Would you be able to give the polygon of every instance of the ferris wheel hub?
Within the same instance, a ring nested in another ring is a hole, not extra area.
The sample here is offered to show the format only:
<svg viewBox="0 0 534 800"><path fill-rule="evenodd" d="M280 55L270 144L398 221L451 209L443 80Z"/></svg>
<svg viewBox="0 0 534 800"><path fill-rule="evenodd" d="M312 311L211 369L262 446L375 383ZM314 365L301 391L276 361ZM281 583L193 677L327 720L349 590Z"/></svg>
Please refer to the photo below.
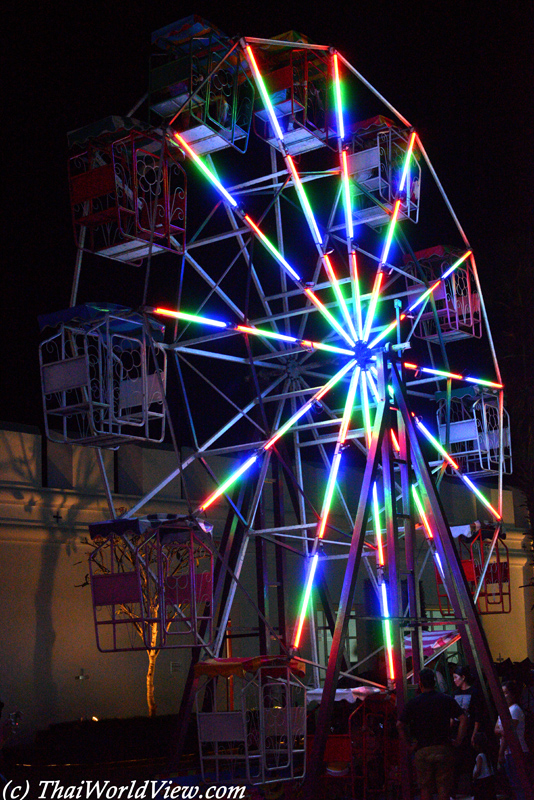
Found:
<svg viewBox="0 0 534 800"><path fill-rule="evenodd" d="M363 369L367 369L376 358L374 349L371 349L364 341L358 341L354 348L354 354L358 364Z"/></svg>

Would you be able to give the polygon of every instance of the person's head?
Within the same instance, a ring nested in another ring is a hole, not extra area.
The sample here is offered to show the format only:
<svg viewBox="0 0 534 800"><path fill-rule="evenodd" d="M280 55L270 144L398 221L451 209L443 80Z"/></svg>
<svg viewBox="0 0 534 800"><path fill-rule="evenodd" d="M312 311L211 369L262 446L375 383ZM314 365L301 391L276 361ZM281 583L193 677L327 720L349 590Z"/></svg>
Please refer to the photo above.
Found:
<svg viewBox="0 0 534 800"><path fill-rule="evenodd" d="M435 674L433 670L428 668L423 668L419 674L419 683L422 690L428 691L434 689L436 683Z"/></svg>
<svg viewBox="0 0 534 800"><path fill-rule="evenodd" d="M473 741L474 749L479 753L488 753L489 743L488 738L485 733L478 732L473 736Z"/></svg>
<svg viewBox="0 0 534 800"><path fill-rule="evenodd" d="M452 675L454 684L457 689L465 689L472 685L473 679L471 671L469 666L457 665L452 669Z"/></svg>
<svg viewBox="0 0 534 800"><path fill-rule="evenodd" d="M521 692L521 688L518 682L514 680L510 680L503 682L502 687L503 693L508 704L510 706L514 704L519 704Z"/></svg>

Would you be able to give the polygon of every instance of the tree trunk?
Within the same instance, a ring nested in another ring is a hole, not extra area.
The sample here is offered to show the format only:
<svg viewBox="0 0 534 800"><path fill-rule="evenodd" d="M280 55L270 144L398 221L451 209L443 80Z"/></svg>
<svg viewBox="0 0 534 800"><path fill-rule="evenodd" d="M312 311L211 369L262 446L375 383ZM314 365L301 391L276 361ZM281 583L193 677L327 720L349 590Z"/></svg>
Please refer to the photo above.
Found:
<svg viewBox="0 0 534 800"><path fill-rule="evenodd" d="M156 662L159 650L152 649L147 651L148 659L148 667L146 679L147 699L148 713L149 717L155 716L157 712L157 705L155 700L154 681ZM158 631L158 627L156 623L152 623L151 628L151 645L154 646L156 644Z"/></svg>

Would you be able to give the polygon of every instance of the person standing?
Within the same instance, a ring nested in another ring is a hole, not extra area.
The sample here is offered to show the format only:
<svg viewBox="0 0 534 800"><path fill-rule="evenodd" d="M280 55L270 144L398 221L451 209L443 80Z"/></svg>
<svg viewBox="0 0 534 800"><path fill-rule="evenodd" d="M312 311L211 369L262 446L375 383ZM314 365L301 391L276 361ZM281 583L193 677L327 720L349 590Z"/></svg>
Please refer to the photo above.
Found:
<svg viewBox="0 0 534 800"><path fill-rule="evenodd" d="M496 780L487 736L483 733L476 733L474 736L474 746L477 753L475 764L473 771L473 800L496 800Z"/></svg>
<svg viewBox="0 0 534 800"><path fill-rule="evenodd" d="M454 790L453 794L466 794L471 783L471 777L475 765L476 755L474 744L474 737L479 732L483 732L486 727L485 722L485 710L481 692L479 686L475 683L469 666L456 664L453 668L452 675L455 688L453 694L454 698L465 712L467 716L467 724L466 737L462 747L457 751L456 756Z"/></svg>
<svg viewBox="0 0 534 800"><path fill-rule="evenodd" d="M453 698L436 690L435 675L431 669L423 668L419 676L420 694L407 703L397 723L399 734L411 752L415 752L414 762L422 800L431 800L434 782L438 793L438 800L449 800L454 778L454 747L460 746L465 734L467 723L467 715ZM450 741L451 722L454 718L459 722L458 731L454 741Z"/></svg>
<svg viewBox="0 0 534 800"><path fill-rule="evenodd" d="M525 715L519 703L520 693L520 687L516 680L509 680L502 683L502 688L505 699L508 704L511 717L523 753L530 752L525 739ZM522 788L509 744L505 742L504 730L499 716L495 728L495 733L500 737L499 758L499 763L504 763L505 770L510 786L514 792L515 800L524 800L525 796Z"/></svg>
<svg viewBox="0 0 534 800"><path fill-rule="evenodd" d="M479 686L475 683L469 666L457 665L453 668L452 675L455 688L453 696L466 713L468 717L468 722L467 735L472 746L474 746L474 737L477 732L487 732L481 729L485 727L484 710L484 701Z"/></svg>

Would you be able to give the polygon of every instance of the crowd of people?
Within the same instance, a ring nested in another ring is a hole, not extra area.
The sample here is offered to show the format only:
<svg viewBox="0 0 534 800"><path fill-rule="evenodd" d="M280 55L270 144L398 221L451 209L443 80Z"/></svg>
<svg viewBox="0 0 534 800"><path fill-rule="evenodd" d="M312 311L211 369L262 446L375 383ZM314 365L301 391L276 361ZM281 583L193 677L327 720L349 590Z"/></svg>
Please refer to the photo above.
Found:
<svg viewBox="0 0 534 800"><path fill-rule="evenodd" d="M421 671L419 677L420 693L406 704L397 724L400 737L413 756L415 770L421 800L431 800L435 789L439 800L468 797L478 800L496 800L499 792L506 791L513 800L526 800L517 760L500 718L494 726L479 684L474 679L468 666L453 665L452 680L455 688L451 695L439 691L436 686L436 676L433 670L426 668ZM502 684L503 693L508 705L513 727L523 753L529 752L526 736L526 717L520 704L521 686L511 679ZM525 759L527 771L530 766L530 759Z"/></svg>

